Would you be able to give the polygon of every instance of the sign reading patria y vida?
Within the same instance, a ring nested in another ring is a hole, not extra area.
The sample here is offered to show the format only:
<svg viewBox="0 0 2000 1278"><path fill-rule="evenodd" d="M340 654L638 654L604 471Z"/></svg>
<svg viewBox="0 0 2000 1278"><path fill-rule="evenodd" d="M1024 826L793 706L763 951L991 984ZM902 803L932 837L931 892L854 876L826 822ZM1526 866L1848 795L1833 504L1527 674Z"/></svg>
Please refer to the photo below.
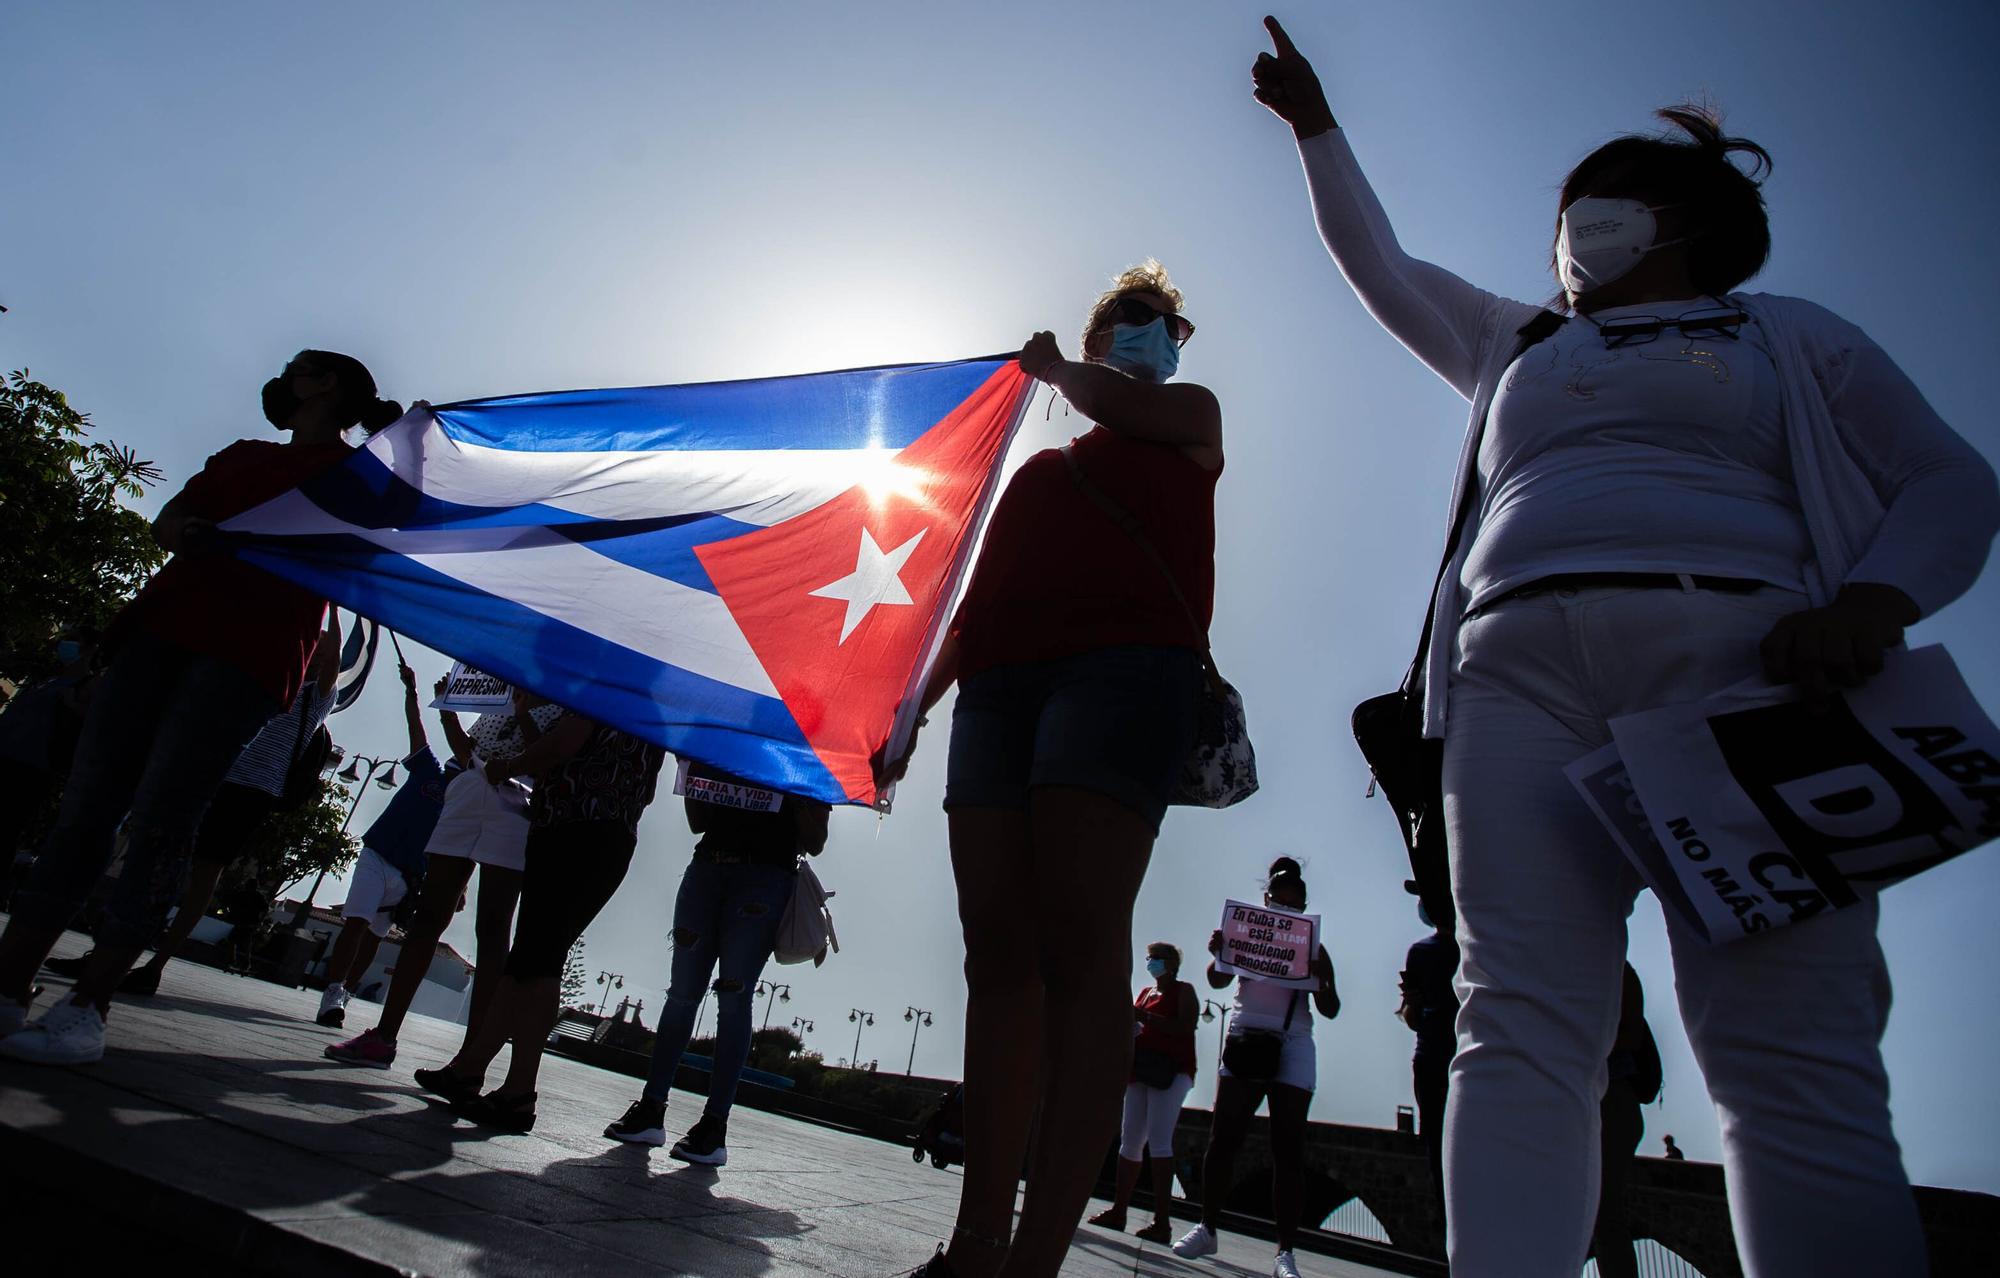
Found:
<svg viewBox="0 0 2000 1278"><path fill-rule="evenodd" d="M507 710L510 706L510 685L504 681L460 662L455 662L447 678L447 688L430 703L434 709L475 714Z"/></svg>
<svg viewBox="0 0 2000 1278"><path fill-rule="evenodd" d="M785 795L769 788L693 775L687 760L680 760L672 792L691 800L734 809L768 813L780 811Z"/></svg>
<svg viewBox="0 0 2000 1278"><path fill-rule="evenodd" d="M1318 950L1319 916L1303 915L1232 899L1226 901L1221 924L1222 944L1213 966L1220 973L1271 981L1290 988L1311 989L1317 985L1311 969Z"/></svg>

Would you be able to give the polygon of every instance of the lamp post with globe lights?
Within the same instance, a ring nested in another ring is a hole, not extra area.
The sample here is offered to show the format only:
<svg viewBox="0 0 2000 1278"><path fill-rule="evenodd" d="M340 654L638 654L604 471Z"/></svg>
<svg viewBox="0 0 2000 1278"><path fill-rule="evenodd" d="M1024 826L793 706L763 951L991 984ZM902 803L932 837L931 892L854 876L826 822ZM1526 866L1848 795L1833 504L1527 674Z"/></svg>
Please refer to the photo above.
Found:
<svg viewBox="0 0 2000 1278"><path fill-rule="evenodd" d="M914 1054L918 1035L921 1029L932 1025L932 1012L912 1007L906 1007L905 1021L913 1023L912 1045L908 1064L906 1068L906 1076L913 1076Z"/></svg>
<svg viewBox="0 0 2000 1278"><path fill-rule="evenodd" d="M856 1033L853 1051L849 1059L850 1067L858 1069L860 1065L858 1053L860 1039L863 1028L871 1026L875 1023L875 1015L870 1011L850 1008L849 1022L856 1024Z"/></svg>

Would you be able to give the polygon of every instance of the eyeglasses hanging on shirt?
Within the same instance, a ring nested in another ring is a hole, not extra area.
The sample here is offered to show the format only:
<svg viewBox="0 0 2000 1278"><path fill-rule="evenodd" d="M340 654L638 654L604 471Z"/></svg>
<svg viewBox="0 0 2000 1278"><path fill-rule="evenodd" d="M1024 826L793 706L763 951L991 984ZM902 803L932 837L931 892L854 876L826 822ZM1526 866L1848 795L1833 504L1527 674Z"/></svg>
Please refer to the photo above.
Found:
<svg viewBox="0 0 2000 1278"><path fill-rule="evenodd" d="M1604 338L1608 350L1646 344L1656 340L1670 329L1691 340L1740 340L1740 329L1751 317L1742 309L1722 303L1718 300L1715 305L1692 310L1675 317L1640 316L1622 316L1601 323L1585 315Z"/></svg>

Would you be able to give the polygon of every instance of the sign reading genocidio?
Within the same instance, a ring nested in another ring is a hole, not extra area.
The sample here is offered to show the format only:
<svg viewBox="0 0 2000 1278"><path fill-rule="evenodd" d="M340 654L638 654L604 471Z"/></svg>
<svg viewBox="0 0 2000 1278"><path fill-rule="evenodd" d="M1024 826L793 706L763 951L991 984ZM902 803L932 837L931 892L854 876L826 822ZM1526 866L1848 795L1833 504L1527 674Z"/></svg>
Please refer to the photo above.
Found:
<svg viewBox="0 0 2000 1278"><path fill-rule="evenodd" d="M1222 944L1213 964L1218 972L1247 978L1268 980L1292 988L1309 989L1317 987L1311 966L1319 948L1319 916L1295 913L1235 900L1226 900L1221 924Z"/></svg>

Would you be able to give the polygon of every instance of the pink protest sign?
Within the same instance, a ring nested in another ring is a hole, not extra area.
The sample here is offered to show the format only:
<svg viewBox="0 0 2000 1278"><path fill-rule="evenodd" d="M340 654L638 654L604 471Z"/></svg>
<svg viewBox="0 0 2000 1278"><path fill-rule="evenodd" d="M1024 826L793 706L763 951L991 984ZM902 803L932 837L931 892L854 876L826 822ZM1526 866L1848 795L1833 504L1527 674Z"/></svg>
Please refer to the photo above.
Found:
<svg viewBox="0 0 2000 1278"><path fill-rule="evenodd" d="M1270 981L1293 988L1311 989L1317 985L1311 967L1318 950L1319 916L1292 913L1260 905L1230 899L1225 904L1221 925L1222 945L1214 964L1217 972Z"/></svg>

